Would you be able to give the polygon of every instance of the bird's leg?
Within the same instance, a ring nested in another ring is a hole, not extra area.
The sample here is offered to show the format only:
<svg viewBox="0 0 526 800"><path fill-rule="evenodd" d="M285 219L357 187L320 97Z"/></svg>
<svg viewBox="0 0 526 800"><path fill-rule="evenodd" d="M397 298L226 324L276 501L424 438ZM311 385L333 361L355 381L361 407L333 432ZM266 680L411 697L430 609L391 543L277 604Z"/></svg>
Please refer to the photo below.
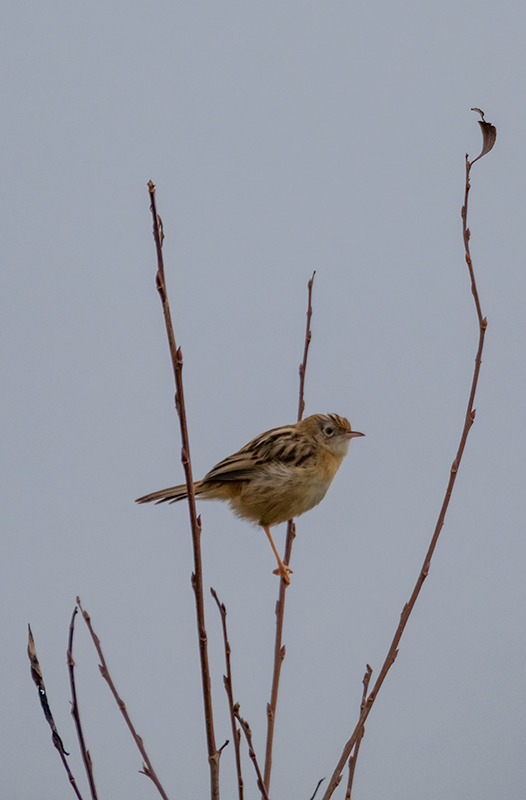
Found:
<svg viewBox="0 0 526 800"><path fill-rule="evenodd" d="M278 563L278 569L274 570L274 574L280 575L284 581L288 586L290 583L290 579L289 575L293 572L289 567L285 565L280 557L270 532L270 528L267 526L262 526L266 534L271 546Z"/></svg>

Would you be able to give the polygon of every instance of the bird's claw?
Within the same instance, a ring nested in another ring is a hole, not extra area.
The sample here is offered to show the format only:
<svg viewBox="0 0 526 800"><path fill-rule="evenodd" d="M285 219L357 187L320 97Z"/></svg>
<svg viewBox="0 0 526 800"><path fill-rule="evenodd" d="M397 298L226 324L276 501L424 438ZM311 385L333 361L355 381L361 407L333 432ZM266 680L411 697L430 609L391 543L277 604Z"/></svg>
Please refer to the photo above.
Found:
<svg viewBox="0 0 526 800"><path fill-rule="evenodd" d="M290 579L289 575L294 571L284 564L283 564L272 572L273 574L278 575L282 578L287 586L290 585Z"/></svg>

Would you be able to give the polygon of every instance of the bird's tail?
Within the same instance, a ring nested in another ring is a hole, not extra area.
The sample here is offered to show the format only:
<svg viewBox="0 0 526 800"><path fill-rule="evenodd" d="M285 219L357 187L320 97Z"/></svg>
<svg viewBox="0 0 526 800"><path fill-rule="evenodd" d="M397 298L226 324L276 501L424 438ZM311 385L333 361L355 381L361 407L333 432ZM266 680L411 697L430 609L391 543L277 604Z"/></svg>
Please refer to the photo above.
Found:
<svg viewBox="0 0 526 800"><path fill-rule="evenodd" d="M171 487L151 493L142 497L138 498L135 502L142 504L143 503L153 502L157 504L165 502L174 503L187 497L187 488L186 484ZM195 494L200 494L200 482L196 482L194 485Z"/></svg>

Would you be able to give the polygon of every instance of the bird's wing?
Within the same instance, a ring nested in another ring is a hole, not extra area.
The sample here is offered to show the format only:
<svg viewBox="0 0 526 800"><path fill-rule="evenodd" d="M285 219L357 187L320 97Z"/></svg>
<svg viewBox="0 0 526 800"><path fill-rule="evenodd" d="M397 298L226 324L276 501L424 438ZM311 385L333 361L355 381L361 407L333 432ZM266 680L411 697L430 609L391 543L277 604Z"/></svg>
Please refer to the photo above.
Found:
<svg viewBox="0 0 526 800"><path fill-rule="evenodd" d="M270 430L252 440L239 451L220 462L205 476L204 481L217 482L244 481L250 480L254 476L254 472L260 470L270 463L281 463L293 466L300 466L310 459L316 456L317 446L314 440L297 431L296 426L286 426Z"/></svg>

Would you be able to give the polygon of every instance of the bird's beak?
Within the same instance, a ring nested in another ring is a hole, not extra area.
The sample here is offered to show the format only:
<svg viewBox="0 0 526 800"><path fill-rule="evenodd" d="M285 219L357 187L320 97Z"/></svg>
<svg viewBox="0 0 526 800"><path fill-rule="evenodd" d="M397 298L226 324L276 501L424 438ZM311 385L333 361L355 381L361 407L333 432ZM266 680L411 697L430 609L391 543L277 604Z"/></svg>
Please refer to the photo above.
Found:
<svg viewBox="0 0 526 800"><path fill-rule="evenodd" d="M356 437L361 437L366 435L362 433L357 431L352 431L348 433L347 432L346 437L350 439Z"/></svg>

